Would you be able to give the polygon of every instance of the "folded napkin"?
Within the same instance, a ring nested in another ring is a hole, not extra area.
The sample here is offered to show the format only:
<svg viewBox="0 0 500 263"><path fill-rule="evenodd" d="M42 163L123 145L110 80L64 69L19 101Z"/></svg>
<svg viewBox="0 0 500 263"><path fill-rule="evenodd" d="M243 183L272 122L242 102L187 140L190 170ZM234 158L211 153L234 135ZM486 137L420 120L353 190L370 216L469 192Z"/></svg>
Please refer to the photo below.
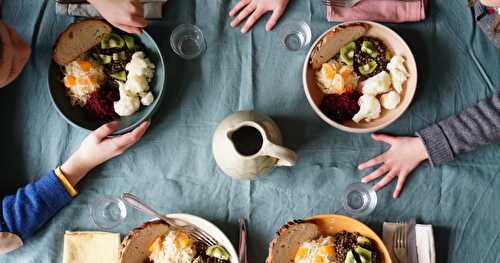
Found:
<svg viewBox="0 0 500 263"><path fill-rule="evenodd" d="M340 22L356 20L369 20L373 21L398 23L420 21L425 19L426 15L427 0L415 0L411 1L393 0L363 0L351 8L343 7L335 7L327 6L327 20L331 22L333 21Z"/></svg>
<svg viewBox="0 0 500 263"><path fill-rule="evenodd" d="M103 232L74 232L66 231L64 238L64 244L63 263L80 263L84 262L101 263L116 263L119 261L120 245L120 234Z"/></svg>
<svg viewBox="0 0 500 263"><path fill-rule="evenodd" d="M417 253L418 263L436 263L436 254L435 249L433 232L432 225L415 224L415 240ZM397 228L397 224L393 223L384 222L383 227L383 239L384 243L388 249L392 259L396 262L393 250L393 236L395 233ZM411 236L410 229L407 229L409 236ZM409 257L407 262L412 262L410 256ZM409 249L408 256L411 255L411 251ZM416 263L416 261L412 261Z"/></svg>
<svg viewBox="0 0 500 263"><path fill-rule="evenodd" d="M86 17L100 17L100 15L96 9L92 5L85 3L61 3L56 1L56 14L61 15L73 16ZM158 19L162 18L162 12L163 6L168 0L141 0L144 10L144 17L148 19Z"/></svg>
<svg viewBox="0 0 500 263"><path fill-rule="evenodd" d="M24 66L28 60L31 52L30 48L15 31L15 30L0 20L0 88L4 87L14 80L21 72Z"/></svg>

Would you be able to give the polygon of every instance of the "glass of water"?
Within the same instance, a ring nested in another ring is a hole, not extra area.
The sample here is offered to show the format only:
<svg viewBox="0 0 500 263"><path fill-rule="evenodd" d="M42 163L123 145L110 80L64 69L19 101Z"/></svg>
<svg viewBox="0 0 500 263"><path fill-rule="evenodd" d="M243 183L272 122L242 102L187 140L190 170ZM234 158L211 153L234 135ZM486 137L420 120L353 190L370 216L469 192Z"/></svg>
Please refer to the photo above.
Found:
<svg viewBox="0 0 500 263"><path fill-rule="evenodd" d="M90 206L90 210L91 218L95 225L101 229L106 230L112 229L122 223L126 217L127 213L126 207L124 203L120 198L116 198L107 196L100 196L91 202Z"/></svg>
<svg viewBox="0 0 500 263"><path fill-rule="evenodd" d="M282 24L278 30L280 38L281 44L287 49L293 51L297 51L305 47L310 43L311 39L311 30L309 26L306 22L302 21L289 21Z"/></svg>
<svg viewBox="0 0 500 263"><path fill-rule="evenodd" d="M354 183L346 187L342 195L342 204L344 208L350 215L357 216L365 216L370 214L375 208L377 204L377 197L376 193L369 185L362 183Z"/></svg>
<svg viewBox="0 0 500 263"><path fill-rule="evenodd" d="M171 35L170 39L170 43L173 50L176 54L185 59L191 59L195 58L199 56L204 52L206 48L206 44L204 36L200 28L194 25L190 24L181 24L174 29Z"/></svg>

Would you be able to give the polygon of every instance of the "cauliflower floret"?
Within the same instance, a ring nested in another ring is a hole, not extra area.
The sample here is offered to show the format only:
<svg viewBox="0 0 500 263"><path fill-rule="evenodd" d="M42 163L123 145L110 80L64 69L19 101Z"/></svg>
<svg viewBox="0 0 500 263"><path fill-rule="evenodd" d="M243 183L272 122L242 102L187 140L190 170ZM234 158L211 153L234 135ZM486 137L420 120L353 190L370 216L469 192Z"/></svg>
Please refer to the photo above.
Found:
<svg viewBox="0 0 500 263"><path fill-rule="evenodd" d="M149 106L154 101L154 97L152 93L150 92L145 93L141 94L141 101L142 105L147 106Z"/></svg>
<svg viewBox="0 0 500 263"><path fill-rule="evenodd" d="M391 78L389 74L385 71L382 71L376 75L364 81L363 84L362 93L375 96L376 95L387 92L392 88L390 88L391 82Z"/></svg>
<svg viewBox="0 0 500 263"><path fill-rule="evenodd" d="M139 108L140 106L140 102L139 97L133 94L131 94L125 89L125 85L122 82L118 81L117 82L119 85L119 89L120 97L119 101L114 102L114 109L116 113L120 116L127 116L131 115L136 112Z"/></svg>
<svg viewBox="0 0 500 263"><path fill-rule="evenodd" d="M395 109L400 102L400 94L395 91L391 91L387 93L382 95L381 94L380 101L381 105L386 109L390 110Z"/></svg>
<svg viewBox="0 0 500 263"><path fill-rule="evenodd" d="M403 85L404 83L408 78L409 74L406 69L404 65L404 58L401 56L397 55L392 57L390 62L388 63L387 68L389 70L392 81L393 86L395 90L399 93L401 93L403 89Z"/></svg>
<svg viewBox="0 0 500 263"><path fill-rule="evenodd" d="M125 68L128 72L129 75L142 75L146 77L147 81L151 81L152 77L153 79L155 65L147 58L145 56L144 52L140 51L139 52L135 52L132 56L131 61L127 64Z"/></svg>
<svg viewBox="0 0 500 263"><path fill-rule="evenodd" d="M359 121L363 120L363 119L368 122L379 117L380 115L381 110L381 106L377 98L374 96L367 94L365 94L361 96L359 100L360 104L360 110L355 114L353 118L352 118L354 122L359 123Z"/></svg>
<svg viewBox="0 0 500 263"><path fill-rule="evenodd" d="M145 93L145 92L149 91L149 85L147 80L145 76L143 75L135 75L129 74L127 80L125 84L125 89L130 92L137 94Z"/></svg>

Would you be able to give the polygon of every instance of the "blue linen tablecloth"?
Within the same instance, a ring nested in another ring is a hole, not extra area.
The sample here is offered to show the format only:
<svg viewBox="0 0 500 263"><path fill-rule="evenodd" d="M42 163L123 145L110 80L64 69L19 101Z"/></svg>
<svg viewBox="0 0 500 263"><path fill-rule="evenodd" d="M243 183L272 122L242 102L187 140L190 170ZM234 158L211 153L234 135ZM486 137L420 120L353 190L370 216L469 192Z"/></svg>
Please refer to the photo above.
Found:
<svg viewBox="0 0 500 263"><path fill-rule="evenodd" d="M157 41L166 57L168 75L166 98L153 119L153 125L141 142L126 153L95 170L79 185L80 195L19 250L0 257L0 262L61 262L64 230L96 230L90 219L88 204L94 198L103 194L117 196L126 191L133 192L166 213L177 212L191 213L211 220L227 233L236 245L237 239L237 220L242 216L249 220L250 241L249 254L250 262L263 262L275 230L289 220L321 213L343 213L339 194L349 184L359 180L364 173L355 169L358 163L382 152L387 146L371 140L368 134L359 135L345 133L330 127L318 118L308 104L303 92L301 70L306 51L290 52L281 47L276 31L265 33L264 21L260 21L252 32L244 35L230 27L229 10L237 1L211 0L188 1L172 0L165 7L166 18L154 22L146 29ZM381 234L382 221L416 217L420 223L434 224L439 262L500 262L500 207L500 145L492 145L462 156L449 164L434 168L426 164L420 166L410 178L399 200L395 201L390 197L394 184L378 193L379 205L371 215L361 219ZM56 37L74 18L55 16L54 1L13 0L4 2L3 16L32 46L33 54L22 75L11 85L0 91L0 167L2 171L0 190L1 195L13 192L18 187L39 177L65 160L88 133L66 124L52 106L47 89L47 74L52 45ZM388 24L406 40L415 55L419 73L418 89L411 108L384 132L409 135L500 90L500 55L475 24L466 0L455 1L437 0L431 2L429 17L422 23ZM281 127L286 145L298 152L300 158L295 168L278 168L255 181L235 181L224 175L216 166L211 153L211 136L217 124L228 114L241 109L253 109L271 116ZM189 62L176 57L170 49L169 36L173 28L179 23L194 23L202 29L206 37L208 48L201 58ZM291 2L281 22L300 18L311 25L314 39L333 24L325 21L325 9L319 0L296 0ZM149 218L130 210L126 222L114 230L123 234Z"/></svg>

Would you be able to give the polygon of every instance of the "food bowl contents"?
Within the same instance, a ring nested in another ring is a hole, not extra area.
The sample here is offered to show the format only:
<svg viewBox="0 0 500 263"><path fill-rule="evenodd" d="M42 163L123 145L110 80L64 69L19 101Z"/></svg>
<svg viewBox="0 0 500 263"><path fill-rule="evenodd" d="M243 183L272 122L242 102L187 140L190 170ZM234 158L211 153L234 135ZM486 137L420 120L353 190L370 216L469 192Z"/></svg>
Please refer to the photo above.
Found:
<svg viewBox="0 0 500 263"><path fill-rule="evenodd" d="M405 59L400 55L393 55L387 46L380 39L365 35L369 25L362 23L356 23L349 25L343 25L328 32L312 51L310 63L315 72L314 76L318 87L323 94L320 105L320 110L333 121L343 123L351 120L357 123L363 120L369 122L382 116L383 110L394 110L400 103L405 81L410 77L404 65Z"/></svg>
<svg viewBox="0 0 500 263"><path fill-rule="evenodd" d="M123 116L130 116L140 109L141 105L148 106L154 101L154 96L150 89L149 84L153 78L156 66L147 58L142 44L134 36L112 28L103 21L90 19L72 24L60 35L55 47L53 57L55 62L60 65L64 75L62 80L66 88L66 92L72 104L80 107L92 118L101 123L108 122Z"/></svg>
<svg viewBox="0 0 500 263"><path fill-rule="evenodd" d="M203 245L198 243L186 233L178 230L169 230L167 233L156 238L148 250L150 254L148 258L148 263L200 263L223 262L230 262L230 257L228 252L221 246L204 247Z"/></svg>
<svg viewBox="0 0 500 263"><path fill-rule="evenodd" d="M334 243L332 237L320 237L320 239L303 242L299 247L295 255L294 263L314 263L318 262L325 263L336 263L337 261L335 256Z"/></svg>

